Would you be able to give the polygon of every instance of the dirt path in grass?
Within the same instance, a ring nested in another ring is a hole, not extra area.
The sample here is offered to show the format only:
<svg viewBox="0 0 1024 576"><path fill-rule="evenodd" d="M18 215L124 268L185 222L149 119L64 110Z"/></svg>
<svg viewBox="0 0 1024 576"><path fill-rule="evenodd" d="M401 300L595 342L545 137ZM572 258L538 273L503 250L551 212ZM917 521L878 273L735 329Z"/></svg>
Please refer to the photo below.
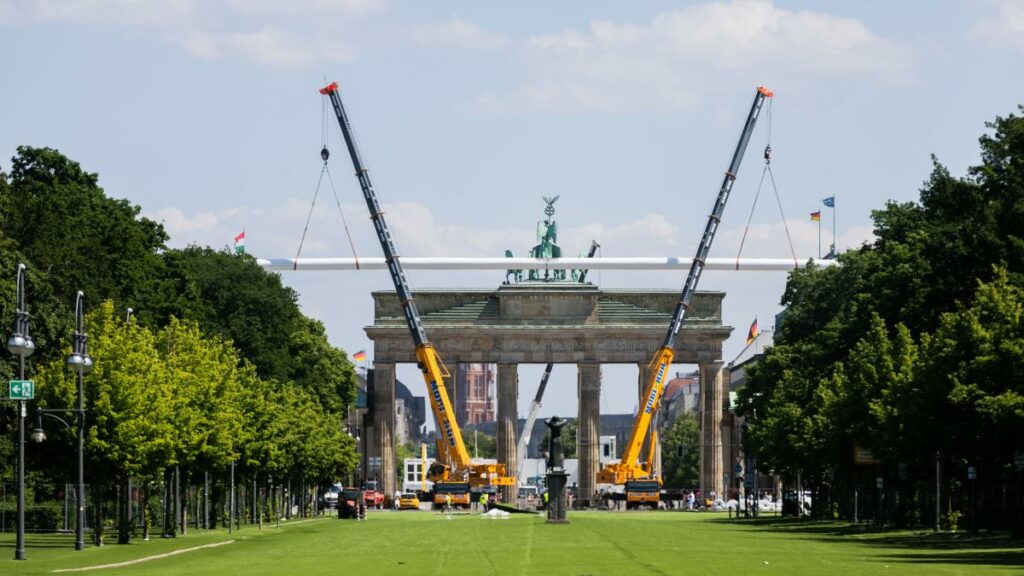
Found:
<svg viewBox="0 0 1024 576"><path fill-rule="evenodd" d="M123 567L173 556L188 552L209 548L217 547L228 544L233 544L235 540L224 541L183 549L175 550L167 553L116 563L84 567L52 570L55 573L78 572L103 569Z"/></svg>

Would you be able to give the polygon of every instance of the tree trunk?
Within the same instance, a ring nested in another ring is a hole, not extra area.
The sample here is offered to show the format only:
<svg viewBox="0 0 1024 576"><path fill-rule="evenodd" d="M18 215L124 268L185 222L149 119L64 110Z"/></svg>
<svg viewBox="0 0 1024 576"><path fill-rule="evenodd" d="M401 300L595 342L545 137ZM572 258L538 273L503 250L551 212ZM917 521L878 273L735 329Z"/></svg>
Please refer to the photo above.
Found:
<svg viewBox="0 0 1024 576"><path fill-rule="evenodd" d="M130 540L129 511L131 502L129 477L126 474L122 480L119 494L118 510L119 514L118 523L118 544L129 544Z"/></svg>
<svg viewBox="0 0 1024 576"><path fill-rule="evenodd" d="M94 511L93 518L94 523L93 536L95 546L103 546L104 526L103 500L102 498L104 490L100 485L96 485L95 489L92 490Z"/></svg>
<svg viewBox="0 0 1024 576"><path fill-rule="evenodd" d="M149 529L151 520L148 513L148 506L150 497L149 482L147 481L143 483L142 491L140 511L143 530L143 541L149 541Z"/></svg>

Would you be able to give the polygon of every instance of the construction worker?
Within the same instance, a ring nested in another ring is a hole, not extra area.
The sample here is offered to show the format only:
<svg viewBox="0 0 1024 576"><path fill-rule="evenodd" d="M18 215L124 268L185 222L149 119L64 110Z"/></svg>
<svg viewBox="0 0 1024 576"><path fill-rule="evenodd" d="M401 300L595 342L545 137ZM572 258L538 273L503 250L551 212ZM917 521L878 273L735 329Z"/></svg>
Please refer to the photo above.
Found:
<svg viewBox="0 0 1024 576"><path fill-rule="evenodd" d="M452 499L450 494L445 494L445 512L450 514L451 510Z"/></svg>
<svg viewBox="0 0 1024 576"><path fill-rule="evenodd" d="M546 509L548 508L549 500L549 491L545 491L543 494L543 500L544 508Z"/></svg>
<svg viewBox="0 0 1024 576"><path fill-rule="evenodd" d="M481 492L479 499L479 507L481 514L487 511L488 496L486 492Z"/></svg>

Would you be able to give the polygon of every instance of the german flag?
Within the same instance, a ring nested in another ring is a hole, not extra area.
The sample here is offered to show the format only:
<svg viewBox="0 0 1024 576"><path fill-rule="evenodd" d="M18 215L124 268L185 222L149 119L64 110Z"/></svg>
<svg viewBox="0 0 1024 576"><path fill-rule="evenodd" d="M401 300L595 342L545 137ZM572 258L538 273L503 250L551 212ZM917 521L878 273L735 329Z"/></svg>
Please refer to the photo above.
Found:
<svg viewBox="0 0 1024 576"><path fill-rule="evenodd" d="M758 326L758 322L756 318L755 319L750 327L748 335L746 341L746 345L750 345L757 337L759 333Z"/></svg>
<svg viewBox="0 0 1024 576"><path fill-rule="evenodd" d="M817 211L815 212L810 213L810 219L813 221L820 221L821 217L821 211Z"/></svg>
<svg viewBox="0 0 1024 576"><path fill-rule="evenodd" d="M363 361L365 361L366 357L366 353L365 350L361 350L353 354L352 358L353 360L358 362Z"/></svg>

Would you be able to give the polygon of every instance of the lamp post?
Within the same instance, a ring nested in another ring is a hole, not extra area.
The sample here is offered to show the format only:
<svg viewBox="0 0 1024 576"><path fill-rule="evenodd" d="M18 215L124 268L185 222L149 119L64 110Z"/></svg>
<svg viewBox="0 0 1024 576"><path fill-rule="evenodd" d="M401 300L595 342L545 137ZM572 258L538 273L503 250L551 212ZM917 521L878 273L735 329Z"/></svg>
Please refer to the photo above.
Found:
<svg viewBox="0 0 1024 576"><path fill-rule="evenodd" d="M31 441L38 444L44 442L47 436L42 424L42 419L44 415L57 420L62 423L71 433L72 429L71 426L67 421L52 413L57 412L68 412L65 410L45 409L36 407L36 425L29 437Z"/></svg>
<svg viewBox="0 0 1024 576"><path fill-rule="evenodd" d="M19 376L20 380L25 380L25 358L32 355L36 347L29 334L29 315L27 311L25 288L25 274L26 268L24 264L18 264L16 280L16 309L12 335L7 342L8 350L13 354L19 357ZM26 414L25 400L18 400L18 430L17 435L18 455L17 478L18 484L16 522L16 534L15 560L26 560L24 524L25 497L24 499L25 485L24 421Z"/></svg>
<svg viewBox="0 0 1024 576"><path fill-rule="evenodd" d="M84 375L92 370L93 362L87 351L87 336L85 329L83 310L84 306L84 294L81 290L76 293L75 314L75 330L73 334L73 350L67 361L68 366L77 373L76 409L72 410L77 416L77 477L76 500L77 507L76 516L76 533L75 550L81 550L85 549L84 538L84 518L85 504L84 481L84 422L83 379Z"/></svg>

